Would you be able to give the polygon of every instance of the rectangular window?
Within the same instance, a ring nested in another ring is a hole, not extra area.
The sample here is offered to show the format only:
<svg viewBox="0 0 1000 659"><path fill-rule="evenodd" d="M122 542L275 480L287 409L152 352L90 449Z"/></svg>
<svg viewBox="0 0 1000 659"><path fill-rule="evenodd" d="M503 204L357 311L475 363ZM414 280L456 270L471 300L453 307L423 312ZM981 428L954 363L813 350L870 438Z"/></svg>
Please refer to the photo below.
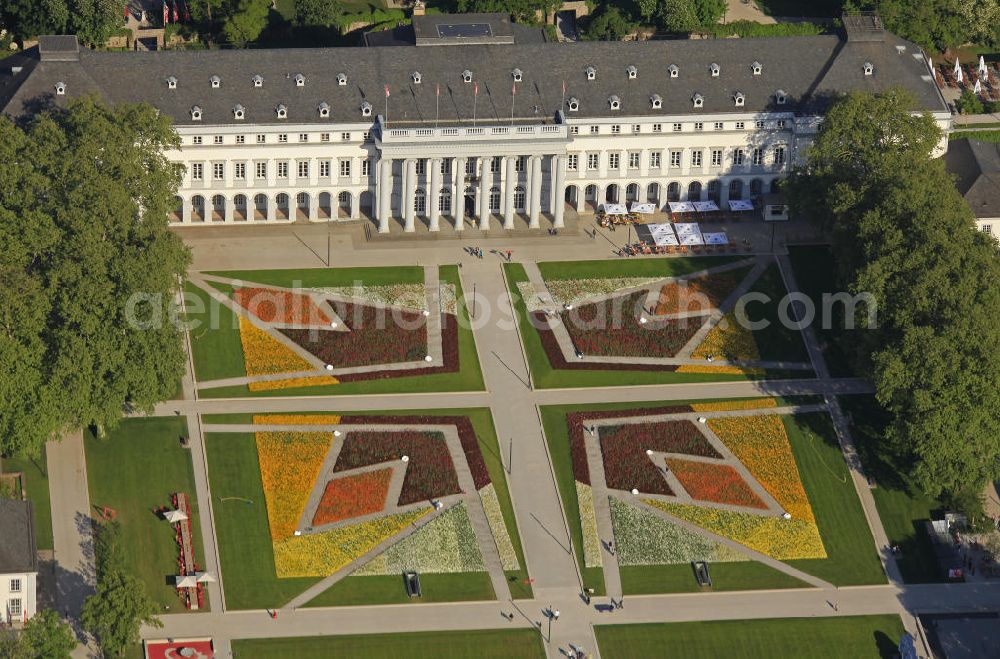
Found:
<svg viewBox="0 0 1000 659"><path fill-rule="evenodd" d="M735 125L736 130L744 130L745 128L745 122L741 121L737 121Z"/></svg>
<svg viewBox="0 0 1000 659"><path fill-rule="evenodd" d="M212 164L213 170L213 180L221 180L224 178L224 174L225 168L224 163L218 162Z"/></svg>
<svg viewBox="0 0 1000 659"><path fill-rule="evenodd" d="M443 175L450 175L452 170L452 163L451 159L446 158L441 160L440 167L440 173Z"/></svg>
<svg viewBox="0 0 1000 659"><path fill-rule="evenodd" d="M738 148L733 150L733 162L734 166L743 166L745 158L745 152L743 148Z"/></svg>
<svg viewBox="0 0 1000 659"><path fill-rule="evenodd" d="M287 143L288 141L288 135L286 134L279 134L278 137L278 142L281 143Z"/></svg>
<svg viewBox="0 0 1000 659"><path fill-rule="evenodd" d="M426 159L417 159L415 165L415 172L417 176L424 176L426 172Z"/></svg>
<svg viewBox="0 0 1000 659"><path fill-rule="evenodd" d="M193 136L192 139L192 143L195 145L201 145L203 140L202 136Z"/></svg>
<svg viewBox="0 0 1000 659"><path fill-rule="evenodd" d="M299 142L308 142L308 134L303 133L299 133L298 138Z"/></svg>
<svg viewBox="0 0 1000 659"><path fill-rule="evenodd" d="M518 156L515 160L515 172L525 172L526 161L528 159L524 156Z"/></svg>
<svg viewBox="0 0 1000 659"><path fill-rule="evenodd" d="M279 161L277 164L277 177L281 179L287 179L288 177L289 163L286 161Z"/></svg>
<svg viewBox="0 0 1000 659"><path fill-rule="evenodd" d="M309 175L309 161L298 161L297 166L297 178L307 178Z"/></svg>
<svg viewBox="0 0 1000 659"><path fill-rule="evenodd" d="M217 145L219 145L223 144L223 136L219 135L217 135L213 137L213 143Z"/></svg>
<svg viewBox="0 0 1000 659"><path fill-rule="evenodd" d="M246 177L246 164L241 162L234 164L234 179L244 180Z"/></svg>
<svg viewBox="0 0 1000 659"><path fill-rule="evenodd" d="M466 161L465 170L465 174L468 176L474 176L476 172L477 158L470 158Z"/></svg>
<svg viewBox="0 0 1000 659"><path fill-rule="evenodd" d="M370 162L367 158L361 160L361 177L370 177Z"/></svg>
<svg viewBox="0 0 1000 659"><path fill-rule="evenodd" d="M590 133L593 134L598 134L599 132L599 126L595 125L591 125L593 126L590 126Z"/></svg>
<svg viewBox="0 0 1000 659"><path fill-rule="evenodd" d="M704 128L704 123L702 122L695 122L694 127L695 131L702 131Z"/></svg>
<svg viewBox="0 0 1000 659"><path fill-rule="evenodd" d="M257 134L256 137L256 143L261 144L265 143L266 139L266 135L262 134Z"/></svg>
<svg viewBox="0 0 1000 659"><path fill-rule="evenodd" d="M11 619L18 619L23 615L22 606L22 602L20 598L16 599L12 599L8 600L8 606L9 614Z"/></svg>
<svg viewBox="0 0 1000 659"><path fill-rule="evenodd" d="M759 130L764 129L765 125L765 121L759 120L755 122L755 128Z"/></svg>
<svg viewBox="0 0 1000 659"><path fill-rule="evenodd" d="M774 165L779 167L783 165L785 161L785 147L779 146L774 148Z"/></svg>
<svg viewBox="0 0 1000 659"><path fill-rule="evenodd" d="M786 127L786 120L782 119L778 120L777 119L776 125L777 129L782 130Z"/></svg>
<svg viewBox="0 0 1000 659"><path fill-rule="evenodd" d="M339 161L339 173L341 177L347 177L351 176L351 159L343 159Z"/></svg>
<svg viewBox="0 0 1000 659"><path fill-rule="evenodd" d="M722 165L723 153L722 149L711 149L711 167L719 167Z"/></svg>
<svg viewBox="0 0 1000 659"><path fill-rule="evenodd" d="M695 150L691 152L691 167L702 167L703 163L703 150Z"/></svg>
<svg viewBox="0 0 1000 659"><path fill-rule="evenodd" d="M679 150L672 150L670 153L670 168L680 168L681 164L682 152Z"/></svg>
<svg viewBox="0 0 1000 659"><path fill-rule="evenodd" d="M329 142L330 140L330 133L321 133L320 138L321 138L321 142Z"/></svg>
<svg viewBox="0 0 1000 659"><path fill-rule="evenodd" d="M649 166L652 168L660 168L661 164L661 154L658 150L650 153L650 159Z"/></svg>
<svg viewBox="0 0 1000 659"><path fill-rule="evenodd" d="M351 137L351 133L349 132L342 132L341 135L341 140L344 141L350 141Z"/></svg>
<svg viewBox="0 0 1000 659"><path fill-rule="evenodd" d="M10 587L9 589L11 593L21 593L21 579L10 579Z"/></svg>
<svg viewBox="0 0 1000 659"><path fill-rule="evenodd" d="M331 164L329 160L321 160L319 163L319 174L320 178L329 178L331 170Z"/></svg>
<svg viewBox="0 0 1000 659"><path fill-rule="evenodd" d="M239 144L245 144L245 135L237 135L235 138L236 143Z"/></svg>
<svg viewBox="0 0 1000 659"><path fill-rule="evenodd" d="M678 132L682 131L682 124L680 123L673 123L672 125L672 129L674 132Z"/></svg>
<svg viewBox="0 0 1000 659"><path fill-rule="evenodd" d="M763 150L760 148L754 148L752 152L752 165L759 166L763 164Z"/></svg>
<svg viewBox="0 0 1000 659"><path fill-rule="evenodd" d="M599 153L587 153L587 170L597 170L599 167Z"/></svg>
<svg viewBox="0 0 1000 659"><path fill-rule="evenodd" d="M983 224L981 227L981 232L987 234L992 235L993 231L992 230L992 225L990 224Z"/></svg>
<svg viewBox="0 0 1000 659"><path fill-rule="evenodd" d="M632 127L632 132L637 134L641 132L641 125L639 124L634 124Z"/></svg>
<svg viewBox="0 0 1000 659"><path fill-rule="evenodd" d="M255 173L255 178L260 179L266 179L267 175L267 162L256 162L255 165L256 175Z"/></svg>
<svg viewBox="0 0 1000 659"><path fill-rule="evenodd" d="M724 124L723 126L723 122L714 122L714 130L723 130Z"/></svg>
<svg viewBox="0 0 1000 659"><path fill-rule="evenodd" d="M493 157L490 162L490 173L496 173L501 170L502 162L502 157Z"/></svg>
<svg viewBox="0 0 1000 659"><path fill-rule="evenodd" d="M615 170L619 169L620 163L620 154L616 152L612 152L608 154L608 165L609 169Z"/></svg>
<svg viewBox="0 0 1000 659"><path fill-rule="evenodd" d="M570 171L577 171L578 167L578 154L568 154L567 159L567 169Z"/></svg>
<svg viewBox="0 0 1000 659"><path fill-rule="evenodd" d="M629 152L628 157L628 165L629 169L638 169L640 166L641 153L637 152Z"/></svg>
<svg viewBox="0 0 1000 659"><path fill-rule="evenodd" d="M657 133L662 132L662 124L656 123L652 125L652 132Z"/></svg>
<svg viewBox="0 0 1000 659"><path fill-rule="evenodd" d="M438 200L438 208L441 213L446 215L451 213L451 197L449 192L446 191L439 195Z"/></svg>
<svg viewBox="0 0 1000 659"><path fill-rule="evenodd" d="M579 133L579 126L571 126L569 130L570 134L574 135L578 135Z"/></svg>
<svg viewBox="0 0 1000 659"><path fill-rule="evenodd" d="M621 130L621 126L616 124L611 126L611 133L614 134L620 134Z"/></svg>
<svg viewBox="0 0 1000 659"><path fill-rule="evenodd" d="M193 163L191 171L192 176L192 180L203 180L203 163Z"/></svg>

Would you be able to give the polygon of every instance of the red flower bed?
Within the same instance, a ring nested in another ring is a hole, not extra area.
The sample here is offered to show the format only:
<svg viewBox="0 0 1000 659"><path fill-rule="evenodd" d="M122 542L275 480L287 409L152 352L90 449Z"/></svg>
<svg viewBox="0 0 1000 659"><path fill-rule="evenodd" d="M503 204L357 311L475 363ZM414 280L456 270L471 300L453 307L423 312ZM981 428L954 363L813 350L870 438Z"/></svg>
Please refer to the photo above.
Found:
<svg viewBox="0 0 1000 659"><path fill-rule="evenodd" d="M647 291L641 291L605 302L583 305L559 315L577 349L585 355L630 357L673 357L694 335L703 323L702 318L663 320L651 320L645 324L639 324L639 318Z"/></svg>
<svg viewBox="0 0 1000 659"><path fill-rule="evenodd" d="M636 488L644 493L668 495L672 493L659 467L646 456L646 450L671 453L686 453L702 456L720 457L691 421L680 420L649 423L631 424L601 428L599 434L606 480L609 488L624 490Z"/></svg>
<svg viewBox="0 0 1000 659"><path fill-rule="evenodd" d="M765 504L750 488L739 473L732 466L670 458L667 462L668 466L692 498L705 501L766 509Z"/></svg>
<svg viewBox="0 0 1000 659"><path fill-rule="evenodd" d="M477 490L489 484L491 479L483 457L477 435L469 418L464 416L388 415L342 415L341 424L361 425L366 424L433 425L454 425L456 429L470 470Z"/></svg>
<svg viewBox="0 0 1000 659"><path fill-rule="evenodd" d="M538 334L551 367L557 370L603 370L626 371L656 371L669 372L677 370L677 366L671 365L603 363L583 361L567 361L561 350L544 314L540 312L531 313L532 323Z"/></svg>
<svg viewBox="0 0 1000 659"><path fill-rule="evenodd" d="M393 470L387 468L374 471L345 477L329 481L313 518L313 525L317 526L378 512L384 509Z"/></svg>
<svg viewBox="0 0 1000 659"><path fill-rule="evenodd" d="M713 273L703 276L680 281L672 281L661 287L656 309L656 314L668 314L689 311L716 309L737 287L748 271L742 269L736 272Z"/></svg>
<svg viewBox="0 0 1000 659"><path fill-rule="evenodd" d="M351 382L390 378L396 378L443 373L457 372L460 368L458 338L458 325L456 316L452 314L442 313L442 348L443 365L403 370L380 370L340 375L336 378L341 382Z"/></svg>
<svg viewBox="0 0 1000 659"><path fill-rule="evenodd" d="M327 364L331 364L336 368L414 361L422 360L427 355L427 332L425 319L421 313L395 310L390 312L367 305L337 302L335 308L351 331L345 332L328 329L278 329L287 337Z"/></svg>
<svg viewBox="0 0 1000 659"><path fill-rule="evenodd" d="M331 319L328 314L323 312L308 295L270 288L250 287L235 289L233 296L234 301L264 322L275 322L320 327L329 326Z"/></svg>
<svg viewBox="0 0 1000 659"><path fill-rule="evenodd" d="M455 468L442 432L395 431L354 431L347 434L335 466L335 472L399 460L405 455L410 458L398 504L404 505L461 492Z"/></svg>
<svg viewBox="0 0 1000 659"><path fill-rule="evenodd" d="M689 405L678 405L652 408L641 408L617 410L572 412L566 415L573 471L576 480L589 485L590 481L589 468L586 457L586 450L584 442L584 427L587 421L603 419L667 414L693 411Z"/></svg>

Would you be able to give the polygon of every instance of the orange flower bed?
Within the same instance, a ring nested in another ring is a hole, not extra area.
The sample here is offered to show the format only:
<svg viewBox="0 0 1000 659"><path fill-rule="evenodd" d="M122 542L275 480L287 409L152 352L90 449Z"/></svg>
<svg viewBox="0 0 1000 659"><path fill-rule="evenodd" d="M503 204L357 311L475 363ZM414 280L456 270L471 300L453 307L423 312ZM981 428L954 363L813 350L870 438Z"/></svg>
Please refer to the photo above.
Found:
<svg viewBox="0 0 1000 659"><path fill-rule="evenodd" d="M246 371L248 376L267 375L315 370L315 366L273 337L244 316L239 316L240 336L243 349Z"/></svg>
<svg viewBox="0 0 1000 659"><path fill-rule="evenodd" d="M732 417L709 419L708 426L745 466L758 481L794 519L814 522L815 518L801 479L781 416L773 415L755 416Z"/></svg>
<svg viewBox="0 0 1000 659"><path fill-rule="evenodd" d="M333 439L332 432L257 432L256 445L272 540L280 540L293 535Z"/></svg>
<svg viewBox="0 0 1000 659"><path fill-rule="evenodd" d="M304 377L262 381L249 383L248 388L251 392L285 389L311 386L330 385L339 384L339 380L335 377L331 376L317 376L315 377Z"/></svg>
<svg viewBox="0 0 1000 659"><path fill-rule="evenodd" d="M738 273L718 273L681 281L672 281L662 286L655 311L657 315L702 310L708 311L717 307L734 290L745 275L745 270Z"/></svg>
<svg viewBox="0 0 1000 659"><path fill-rule="evenodd" d="M235 302L262 321L269 323L291 324L309 327L328 327L332 321L330 315L319 307L309 295L269 288L251 287L235 289L233 297Z"/></svg>
<svg viewBox="0 0 1000 659"><path fill-rule="evenodd" d="M671 458L667 458L667 465L693 499L705 501L764 509L766 505L750 488L739 473L732 467L727 465Z"/></svg>
<svg viewBox="0 0 1000 659"><path fill-rule="evenodd" d="M328 482L321 500L313 518L313 525L317 526L371 514L383 510L388 492L392 473L391 467L336 479Z"/></svg>
<svg viewBox="0 0 1000 659"><path fill-rule="evenodd" d="M749 399L725 401L719 401L699 403L692 403L691 407L693 411L698 412L724 411L771 408L777 407L777 401L773 398L760 398L756 399Z"/></svg>
<svg viewBox="0 0 1000 659"><path fill-rule="evenodd" d="M304 415L282 414L253 415L253 423L259 425L334 425L339 424L341 419L340 415L328 414L310 414Z"/></svg>

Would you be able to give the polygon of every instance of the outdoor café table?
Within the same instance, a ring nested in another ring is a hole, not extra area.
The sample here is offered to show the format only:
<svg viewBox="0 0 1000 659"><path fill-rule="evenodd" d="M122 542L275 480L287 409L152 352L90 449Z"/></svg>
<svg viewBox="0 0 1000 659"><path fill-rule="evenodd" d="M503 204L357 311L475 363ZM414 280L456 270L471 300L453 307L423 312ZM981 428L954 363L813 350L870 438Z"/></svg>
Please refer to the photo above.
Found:
<svg viewBox="0 0 1000 659"><path fill-rule="evenodd" d="M726 245L729 243L727 235L721 232L714 232L712 233L704 233L703 236L705 243L711 245Z"/></svg>

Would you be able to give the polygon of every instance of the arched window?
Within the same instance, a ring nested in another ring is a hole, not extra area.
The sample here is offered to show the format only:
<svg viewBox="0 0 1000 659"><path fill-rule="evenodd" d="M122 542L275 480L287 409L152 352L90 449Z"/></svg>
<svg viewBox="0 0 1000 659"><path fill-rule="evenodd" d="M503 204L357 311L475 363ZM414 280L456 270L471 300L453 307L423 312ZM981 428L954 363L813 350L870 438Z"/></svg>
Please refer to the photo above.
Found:
<svg viewBox="0 0 1000 659"><path fill-rule="evenodd" d="M441 214L451 214L452 204L451 193L449 189L445 189L440 192L438 200L438 209Z"/></svg>
<svg viewBox="0 0 1000 659"><path fill-rule="evenodd" d="M667 201L673 201L675 202L680 200L680 184L677 182L670 182L667 188Z"/></svg>
<svg viewBox="0 0 1000 659"><path fill-rule="evenodd" d="M763 187L763 182L759 179L756 178L751 180L750 187L750 193L751 199L756 199L761 195Z"/></svg>
<svg viewBox="0 0 1000 659"><path fill-rule="evenodd" d="M280 207L288 209L289 201L289 196L285 193L279 193L276 197L276 204Z"/></svg>
<svg viewBox="0 0 1000 659"><path fill-rule="evenodd" d="M626 187L626 202L634 202L638 201L639 193L639 186L633 182Z"/></svg>
<svg viewBox="0 0 1000 659"><path fill-rule="evenodd" d="M195 195L191 201L193 207L199 211L204 207L204 198L200 195Z"/></svg>
<svg viewBox="0 0 1000 659"><path fill-rule="evenodd" d="M514 192L514 206L515 210L524 212L525 208L525 204L526 200L525 190L523 186L516 186Z"/></svg>
<svg viewBox="0 0 1000 659"><path fill-rule="evenodd" d="M780 178L776 178L771 180L770 187L770 192L773 194L779 193L781 189L782 180Z"/></svg>
<svg viewBox="0 0 1000 659"><path fill-rule="evenodd" d="M489 198L489 207L490 211L495 212L499 212L500 208L500 189L494 186L490 189Z"/></svg>
<svg viewBox="0 0 1000 659"><path fill-rule="evenodd" d="M708 200L712 201L719 205L720 201L720 184L718 180L711 180L707 186L707 196Z"/></svg>
<svg viewBox="0 0 1000 659"><path fill-rule="evenodd" d="M259 193L254 196L254 202L255 206L262 207L266 207L267 203L267 195Z"/></svg>
<svg viewBox="0 0 1000 659"><path fill-rule="evenodd" d="M414 210L417 215L422 215L426 214L426 194L423 189L417 188L414 193Z"/></svg>
<svg viewBox="0 0 1000 659"><path fill-rule="evenodd" d="M234 197L234 207L238 209L245 209L247 204L247 199L245 195L239 194Z"/></svg>
<svg viewBox="0 0 1000 659"><path fill-rule="evenodd" d="M338 195L338 205L342 208L349 209L351 204L351 193L347 191L341 191Z"/></svg>
<svg viewBox="0 0 1000 659"><path fill-rule="evenodd" d="M308 206L309 200L309 195L304 192L299 192L296 196L296 203L299 208L304 208Z"/></svg>
<svg viewBox="0 0 1000 659"><path fill-rule="evenodd" d="M743 197L743 182L739 179L734 179L730 181L728 198L731 200L741 200Z"/></svg>
<svg viewBox="0 0 1000 659"><path fill-rule="evenodd" d="M688 201L701 201L702 186L700 182L694 181L689 184L687 198L688 196Z"/></svg>

